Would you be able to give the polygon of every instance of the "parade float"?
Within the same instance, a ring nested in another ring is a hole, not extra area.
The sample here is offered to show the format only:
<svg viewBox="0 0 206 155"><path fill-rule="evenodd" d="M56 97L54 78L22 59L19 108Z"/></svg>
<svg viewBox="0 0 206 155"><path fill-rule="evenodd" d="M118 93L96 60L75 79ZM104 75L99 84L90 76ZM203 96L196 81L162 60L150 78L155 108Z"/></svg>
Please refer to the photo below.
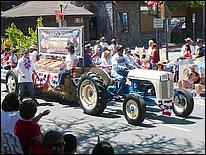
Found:
<svg viewBox="0 0 206 155"><path fill-rule="evenodd" d="M37 94L47 94L51 98L62 97L66 99L68 103L74 102L79 104L85 114L98 116L102 114L107 106L107 103L111 100L119 98L123 103L123 113L128 123L135 125L141 125L146 116L146 106L157 106L162 110L162 114L171 115L171 109L178 116L183 117L187 117L192 113L194 106L194 101L190 92L185 89L174 89L174 83L172 73L162 71L142 69L138 69L138 68L130 70L124 84L122 83L121 79L116 79L112 77L105 71L102 68L96 67L85 68L83 62L84 56L83 33L82 35L83 27L44 27L42 28L38 28L38 51L40 55L40 60L35 63L36 70L38 77L34 74L32 75L33 81ZM55 90L58 80L58 74L60 70L64 65L61 58L67 55L66 45L74 45L75 51L79 58L79 63L77 67L72 69L67 76L62 90ZM17 76L15 69L7 71L6 76L6 85L8 92L17 92L18 89ZM121 93L118 92L122 89Z"/></svg>

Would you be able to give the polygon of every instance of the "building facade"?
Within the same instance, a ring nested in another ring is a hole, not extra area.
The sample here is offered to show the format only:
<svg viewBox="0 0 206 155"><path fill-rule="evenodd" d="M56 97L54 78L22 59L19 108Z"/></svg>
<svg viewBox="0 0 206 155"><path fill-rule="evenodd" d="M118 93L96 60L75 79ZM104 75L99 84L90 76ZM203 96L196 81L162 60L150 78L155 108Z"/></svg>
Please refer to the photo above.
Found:
<svg viewBox="0 0 206 155"><path fill-rule="evenodd" d="M156 16L156 9L149 7L142 1L71 1L69 2L77 6L83 7L87 9L96 15L90 19L90 32L91 36L90 40L98 39L105 35L109 42L112 38L116 38L120 44L131 47L140 46L148 46L148 40L152 39L155 40L157 39L157 34L156 30L153 26L153 21ZM169 37L169 42L182 43L184 42L184 38L191 37L191 39L193 35L192 28L193 30L192 19L192 14L195 13L196 15L195 30L195 38L201 38L205 39L205 8L201 9L192 9L185 6L179 6L174 9L171 13L171 17L168 23L169 23L167 32ZM160 45L166 43L166 18L163 17L164 24L163 28L159 28L159 39ZM172 30L171 20L178 18L184 18L184 27L176 27ZM163 16L162 15L162 10L164 10L164 6L162 4L159 8L159 17ZM166 10L164 16L168 17ZM97 26L94 28L93 26Z"/></svg>
<svg viewBox="0 0 206 155"><path fill-rule="evenodd" d="M109 43L114 37L119 44L133 48L136 46L140 47L143 46L148 47L148 40L152 39L156 41L158 35L157 31L153 26L153 21L156 16L156 9L149 7L142 1L66 1L78 7L82 7L88 10L94 14L93 16L65 16L65 20L67 24L67 26L82 25L85 27L85 41L92 41L99 39L104 35ZM180 20L184 19L185 24L180 29L177 25L173 30L172 27L171 22L169 22L168 29L169 42L184 43L184 38L191 37L192 39L193 33L192 14L195 13L196 15L195 30L195 38L201 38L205 39L205 8L196 10L191 9L184 6L174 8L171 14L171 20ZM24 29L29 25L35 27L36 25L36 18L27 16L29 17L19 17L17 22L15 18L9 18L3 21L2 28L3 29L11 23L11 21L15 21L19 27L23 27L23 31L28 31ZM165 44L166 40L166 20L164 20L163 28L159 28L159 41L160 45ZM50 16L44 16L43 20L45 26L58 26L55 20L55 16L52 12ZM160 5L159 10L159 15L161 15L162 8ZM12 4L9 2L10 6ZM38 17L38 14L35 16Z"/></svg>
<svg viewBox="0 0 206 155"><path fill-rule="evenodd" d="M153 17L148 15L149 20L145 25L144 20L144 14L141 13L140 6L146 4L140 1L69 1L73 4L77 6L83 7L94 13L96 15L90 20L90 24L97 25L96 31L92 34L94 35L91 39L98 39L105 35L109 43L112 38L114 38L121 44L133 48L136 46L147 46L149 40L151 39L156 40L156 32L152 24ZM163 29L159 32L160 42L164 42L165 36ZM146 27L146 29L142 28Z"/></svg>

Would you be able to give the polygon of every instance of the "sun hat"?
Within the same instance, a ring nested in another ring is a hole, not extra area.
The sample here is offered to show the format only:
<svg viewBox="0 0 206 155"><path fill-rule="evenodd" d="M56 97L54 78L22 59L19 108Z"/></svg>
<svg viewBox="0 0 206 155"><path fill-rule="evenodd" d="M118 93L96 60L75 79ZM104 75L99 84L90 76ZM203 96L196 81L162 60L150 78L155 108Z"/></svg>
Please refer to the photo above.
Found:
<svg viewBox="0 0 206 155"><path fill-rule="evenodd" d="M189 37L185 39L186 43L188 41L193 42L191 38L189 38Z"/></svg>

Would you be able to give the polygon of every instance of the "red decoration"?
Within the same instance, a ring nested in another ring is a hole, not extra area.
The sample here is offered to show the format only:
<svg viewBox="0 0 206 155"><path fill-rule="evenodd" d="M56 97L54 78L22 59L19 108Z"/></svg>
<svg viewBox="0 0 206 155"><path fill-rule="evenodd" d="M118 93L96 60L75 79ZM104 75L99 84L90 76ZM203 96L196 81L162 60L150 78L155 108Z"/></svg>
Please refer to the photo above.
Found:
<svg viewBox="0 0 206 155"><path fill-rule="evenodd" d="M159 1L143 1L149 6L157 6L157 5Z"/></svg>

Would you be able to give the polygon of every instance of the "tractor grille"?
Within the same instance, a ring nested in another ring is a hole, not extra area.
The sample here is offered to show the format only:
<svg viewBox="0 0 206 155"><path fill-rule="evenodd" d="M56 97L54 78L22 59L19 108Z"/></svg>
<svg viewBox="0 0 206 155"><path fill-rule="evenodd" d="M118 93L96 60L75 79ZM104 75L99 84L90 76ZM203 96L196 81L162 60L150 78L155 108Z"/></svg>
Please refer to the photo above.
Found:
<svg viewBox="0 0 206 155"><path fill-rule="evenodd" d="M169 81L165 81L161 82L160 89L161 90L159 96L160 98L164 99L173 98L173 89L174 85L173 87L173 81L171 80L167 80Z"/></svg>

